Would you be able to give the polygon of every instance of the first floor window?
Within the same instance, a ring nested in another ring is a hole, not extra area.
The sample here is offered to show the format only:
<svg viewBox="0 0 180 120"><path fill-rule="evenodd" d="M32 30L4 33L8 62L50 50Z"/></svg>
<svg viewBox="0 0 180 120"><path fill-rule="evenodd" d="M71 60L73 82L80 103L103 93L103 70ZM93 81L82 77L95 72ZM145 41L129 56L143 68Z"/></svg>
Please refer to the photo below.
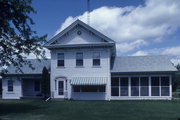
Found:
<svg viewBox="0 0 180 120"><path fill-rule="evenodd" d="M13 81L12 80L8 80L8 92L12 92L13 90Z"/></svg>
<svg viewBox="0 0 180 120"><path fill-rule="evenodd" d="M34 91L40 91L40 80L35 80L34 83Z"/></svg>
<svg viewBox="0 0 180 120"><path fill-rule="evenodd" d="M88 85L84 86L74 86L73 88L74 92L105 92L105 86L101 85L103 86L95 86L97 85L93 86L89 86Z"/></svg>
<svg viewBox="0 0 180 120"><path fill-rule="evenodd" d="M81 92L81 86L74 86L73 89L74 87L74 92Z"/></svg>
<svg viewBox="0 0 180 120"><path fill-rule="evenodd" d="M105 92L105 86L99 86L99 92Z"/></svg>

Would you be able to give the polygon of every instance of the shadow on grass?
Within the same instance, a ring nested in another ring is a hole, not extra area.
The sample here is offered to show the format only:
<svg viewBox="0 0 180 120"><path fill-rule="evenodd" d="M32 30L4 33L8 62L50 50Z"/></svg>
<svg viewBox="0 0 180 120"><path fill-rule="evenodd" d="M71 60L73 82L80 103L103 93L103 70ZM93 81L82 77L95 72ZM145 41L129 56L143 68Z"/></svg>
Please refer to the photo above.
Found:
<svg viewBox="0 0 180 120"><path fill-rule="evenodd" d="M1 103L0 104L0 116L2 116L13 113L25 113L29 112L33 110L40 109L40 107L35 106L27 104L21 103L3 103L5 104Z"/></svg>

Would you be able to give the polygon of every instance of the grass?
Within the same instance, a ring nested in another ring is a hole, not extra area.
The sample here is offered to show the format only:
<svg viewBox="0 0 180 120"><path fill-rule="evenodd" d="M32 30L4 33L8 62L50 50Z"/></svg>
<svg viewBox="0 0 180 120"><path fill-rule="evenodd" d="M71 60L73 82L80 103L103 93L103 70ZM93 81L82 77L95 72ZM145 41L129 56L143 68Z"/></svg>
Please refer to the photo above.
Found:
<svg viewBox="0 0 180 120"><path fill-rule="evenodd" d="M0 120L121 120L119 119L126 120L178 120L179 117L180 119L180 101L52 101L46 102L39 100L0 100Z"/></svg>

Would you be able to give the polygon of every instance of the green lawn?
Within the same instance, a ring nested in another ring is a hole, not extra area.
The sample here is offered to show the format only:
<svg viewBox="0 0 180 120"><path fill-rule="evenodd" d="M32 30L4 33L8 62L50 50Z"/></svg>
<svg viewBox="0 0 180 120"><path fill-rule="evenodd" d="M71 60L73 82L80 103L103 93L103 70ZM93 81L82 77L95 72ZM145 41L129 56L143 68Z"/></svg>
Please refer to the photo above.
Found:
<svg viewBox="0 0 180 120"><path fill-rule="evenodd" d="M180 116L180 101L52 101L46 102L39 100L0 100L0 120L121 120L173 120L177 120Z"/></svg>

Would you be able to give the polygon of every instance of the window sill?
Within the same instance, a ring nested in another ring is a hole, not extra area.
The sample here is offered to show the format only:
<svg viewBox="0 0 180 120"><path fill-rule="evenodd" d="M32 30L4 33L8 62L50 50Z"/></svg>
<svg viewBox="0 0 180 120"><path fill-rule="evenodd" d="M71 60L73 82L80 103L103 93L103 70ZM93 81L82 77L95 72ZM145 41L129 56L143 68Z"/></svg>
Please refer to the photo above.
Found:
<svg viewBox="0 0 180 120"><path fill-rule="evenodd" d="M92 66L92 68L101 68L101 66Z"/></svg>
<svg viewBox="0 0 180 120"><path fill-rule="evenodd" d="M7 92L7 94L16 94L13 92Z"/></svg>
<svg viewBox="0 0 180 120"><path fill-rule="evenodd" d="M74 68L84 68L84 66L77 66Z"/></svg>
<svg viewBox="0 0 180 120"><path fill-rule="evenodd" d="M59 66L55 68L59 69L64 69L66 67L61 66Z"/></svg>

